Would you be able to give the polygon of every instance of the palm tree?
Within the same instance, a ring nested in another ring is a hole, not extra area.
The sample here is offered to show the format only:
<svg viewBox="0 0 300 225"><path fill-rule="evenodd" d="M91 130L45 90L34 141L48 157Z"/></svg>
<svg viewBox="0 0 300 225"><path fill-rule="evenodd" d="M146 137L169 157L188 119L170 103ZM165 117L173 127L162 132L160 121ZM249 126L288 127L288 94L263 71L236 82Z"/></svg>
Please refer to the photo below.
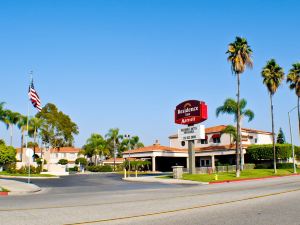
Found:
<svg viewBox="0 0 300 225"><path fill-rule="evenodd" d="M139 137L137 136L133 136L130 140L130 145L131 149L136 149L144 147L144 144L143 143L139 141Z"/></svg>
<svg viewBox="0 0 300 225"><path fill-rule="evenodd" d="M114 128L110 129L108 133L106 135L107 140L110 144L112 152L114 159L114 171L115 169L116 152L116 146L119 145L121 139L122 141L123 137L123 136L119 134L119 129L117 128Z"/></svg>
<svg viewBox="0 0 300 225"><path fill-rule="evenodd" d="M235 127L231 125L227 125L225 129L221 131L221 134L229 134L230 136L230 144L235 143L236 143L237 139L237 132L236 127Z"/></svg>
<svg viewBox="0 0 300 225"><path fill-rule="evenodd" d="M99 134L92 134L90 138L88 138L85 147L86 150L87 148L87 151L90 151L90 155L93 155L94 157L94 162L96 166L97 164L97 157L98 155L101 157L108 154L109 152L109 150L107 146L106 140Z"/></svg>
<svg viewBox="0 0 300 225"><path fill-rule="evenodd" d="M6 125L8 130L9 128L10 130L10 146L12 146L13 138L13 126L17 124L19 120L20 116L21 115L17 112L14 112L10 110L5 110L4 113L4 122Z"/></svg>
<svg viewBox="0 0 300 225"><path fill-rule="evenodd" d="M263 84L265 84L268 90L270 96L271 110L272 130L272 135L273 153L274 167L274 171L275 175L277 173L276 164L276 156L275 141L274 122L273 101L272 97L276 92L278 88L282 82L284 78L284 72L282 68L278 65L274 59L268 60L265 66L262 70L261 74L263 78Z"/></svg>
<svg viewBox="0 0 300 225"><path fill-rule="evenodd" d="M300 100L300 63L295 63L294 65L293 63L291 70L290 68L289 73L287 76L287 83L291 84L289 86L291 90L295 90L295 92L297 96L297 101L298 115L298 119L299 137L300 135L300 108L299 104Z"/></svg>
<svg viewBox="0 0 300 225"><path fill-rule="evenodd" d="M18 127L21 131L21 154L20 156L22 162L22 157L23 151L24 141L25 133L27 129L27 116L25 116L21 115L20 117L17 125Z"/></svg>
<svg viewBox="0 0 300 225"><path fill-rule="evenodd" d="M36 140L38 133L38 132L42 126L44 121L43 120L43 119L35 117L32 117L29 121L29 131L28 129L29 134L32 138L33 135L34 141L34 145L33 150L35 155L36 154L35 151L36 145L38 145ZM42 155L42 150L41 152L41 157Z"/></svg>
<svg viewBox="0 0 300 225"><path fill-rule="evenodd" d="M220 114L225 114L234 115L234 121L236 122L238 121L240 126L242 121L243 117L248 117L248 122L252 121L254 117L254 112L249 109L245 109L247 105L247 101L245 99L241 99L239 103L239 105L233 98L229 98L224 101L223 105L217 108L216 110L216 114L217 118ZM236 129L237 131L236 140L236 164L238 169L239 165L240 155L242 160L241 167L243 170L244 159L244 155L242 149L242 145L237 143L241 140L240 135L238 131L238 129ZM237 174L238 177L239 175L240 169L239 167Z"/></svg>
<svg viewBox="0 0 300 225"><path fill-rule="evenodd" d="M237 37L236 37L235 41L229 44L228 47L228 51L225 53L229 55L228 56L227 60L231 63L231 67L232 73L236 74L237 80L237 105L238 109L237 110L238 114L237 115L237 132L238 140L236 146L236 163L237 161L236 176L238 177L240 176L239 157L238 151L240 150L241 152L241 139L240 118L240 112L239 108L240 102L240 76L245 70L248 67L252 68L253 64L251 57L252 53L252 51L245 38Z"/></svg>
<svg viewBox="0 0 300 225"><path fill-rule="evenodd" d="M5 111L4 106L5 102L0 102L0 121L4 123L5 115Z"/></svg>

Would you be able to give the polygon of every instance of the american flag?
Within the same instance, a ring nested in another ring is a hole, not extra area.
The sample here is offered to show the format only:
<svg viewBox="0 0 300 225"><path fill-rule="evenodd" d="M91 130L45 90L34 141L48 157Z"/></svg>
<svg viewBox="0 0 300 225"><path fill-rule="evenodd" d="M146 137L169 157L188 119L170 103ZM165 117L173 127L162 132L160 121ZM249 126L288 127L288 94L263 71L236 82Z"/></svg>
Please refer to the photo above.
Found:
<svg viewBox="0 0 300 225"><path fill-rule="evenodd" d="M29 86L29 90L28 92L29 98L35 108L40 112L42 108L41 106L41 102L39 97L38 94L34 88L33 80L32 80L30 85Z"/></svg>

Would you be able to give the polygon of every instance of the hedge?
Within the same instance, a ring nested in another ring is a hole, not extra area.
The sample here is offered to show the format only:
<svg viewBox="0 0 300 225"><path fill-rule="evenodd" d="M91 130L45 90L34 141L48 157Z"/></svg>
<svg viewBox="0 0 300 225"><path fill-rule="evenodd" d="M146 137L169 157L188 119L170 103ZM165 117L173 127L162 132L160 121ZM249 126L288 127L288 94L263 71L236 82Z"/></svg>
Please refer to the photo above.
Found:
<svg viewBox="0 0 300 225"><path fill-rule="evenodd" d="M247 156L248 154L250 160L252 161L263 160L272 160L273 158L273 148L272 144L267 144L269 145L252 145L247 148ZM275 145L276 151L276 158L279 159L287 159L292 157L292 148L290 144L277 144ZM294 146L296 155L300 156L300 149L298 146Z"/></svg>
<svg viewBox="0 0 300 225"><path fill-rule="evenodd" d="M112 167L108 165L104 165L102 166L87 166L87 170L93 172L112 172Z"/></svg>

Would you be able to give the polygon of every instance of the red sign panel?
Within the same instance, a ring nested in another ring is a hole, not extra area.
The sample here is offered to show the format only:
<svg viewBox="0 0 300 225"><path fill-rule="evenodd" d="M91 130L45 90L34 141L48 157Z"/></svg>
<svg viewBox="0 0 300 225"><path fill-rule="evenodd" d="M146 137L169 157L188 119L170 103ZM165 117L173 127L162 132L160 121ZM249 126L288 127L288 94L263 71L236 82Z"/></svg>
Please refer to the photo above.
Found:
<svg viewBox="0 0 300 225"><path fill-rule="evenodd" d="M207 110L207 106L204 102L196 100L190 100L183 102L176 106L175 113L175 123L180 124L185 124L189 125L192 124L196 124L204 121L208 119Z"/></svg>

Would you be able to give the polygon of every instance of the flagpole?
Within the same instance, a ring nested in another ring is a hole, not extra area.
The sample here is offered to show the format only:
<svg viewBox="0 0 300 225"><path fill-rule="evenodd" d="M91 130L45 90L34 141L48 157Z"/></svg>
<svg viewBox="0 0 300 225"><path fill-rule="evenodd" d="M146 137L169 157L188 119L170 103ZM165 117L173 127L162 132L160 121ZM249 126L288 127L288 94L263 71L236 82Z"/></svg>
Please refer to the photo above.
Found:
<svg viewBox="0 0 300 225"><path fill-rule="evenodd" d="M29 99L27 102L27 126L26 130L27 128L26 143L26 150L27 152L28 144L29 128ZM29 160L28 173L28 183L30 183L30 171L31 173L30 168L31 158L29 155L28 159L29 157L28 162ZM33 71L30 71L30 75L29 86L30 84L30 83L32 79L32 77Z"/></svg>

